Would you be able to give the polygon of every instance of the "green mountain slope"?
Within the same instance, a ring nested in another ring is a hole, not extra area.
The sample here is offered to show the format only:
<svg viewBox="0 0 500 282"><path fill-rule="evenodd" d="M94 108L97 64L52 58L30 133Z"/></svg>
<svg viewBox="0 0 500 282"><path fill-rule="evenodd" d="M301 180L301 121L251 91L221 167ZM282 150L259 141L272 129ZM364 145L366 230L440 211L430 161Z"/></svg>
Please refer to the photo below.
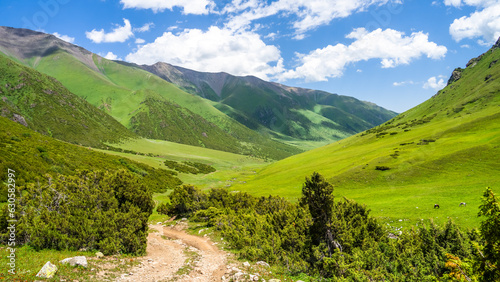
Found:
<svg viewBox="0 0 500 282"><path fill-rule="evenodd" d="M51 35L22 29L0 27L0 51L37 70L54 77L72 92L108 113L126 127L146 138L156 138L231 152L275 159L280 159L301 152L297 148L274 141L244 126L213 107L211 101L186 93L174 85L150 73L135 67L107 60L84 49L60 40ZM175 118L167 122L166 113ZM184 123L177 123L181 120L190 120ZM38 44L31 44L34 40Z"/></svg>
<svg viewBox="0 0 500 282"><path fill-rule="evenodd" d="M16 175L16 186L22 186L28 183L36 183L38 179L46 178L47 173L53 176L57 174L68 175L75 175L78 170L92 170L113 171L121 169L128 170L138 175L147 186L154 192L163 192L183 183L176 177L177 173L163 169L155 169L150 166L121 157L113 156L80 146L71 144L43 135L10 120L0 116L0 163L0 171L5 172L9 169L14 170ZM1 173L0 178L0 201L5 201L7 196L7 173Z"/></svg>
<svg viewBox="0 0 500 282"><path fill-rule="evenodd" d="M444 221L448 217L465 224L477 222L476 216L480 193L487 185L497 190L500 183L500 65L500 40L490 51L471 61L467 68L461 71L461 77L447 86L433 97L420 105L375 128L330 145L288 158L270 165L242 185L235 185L234 190L247 191L260 195L269 194L279 194L295 200L300 194L304 177L317 170L335 184L335 194L349 197L366 204L373 209L375 215L392 218L417 220L431 218ZM459 202L468 202L468 209L458 209ZM439 211L432 210L435 203L442 205Z"/></svg>
<svg viewBox="0 0 500 282"><path fill-rule="evenodd" d="M174 66L164 63L158 63L151 66L143 65L142 68L157 75L189 92L214 101L214 105L229 116L250 128L268 134L280 140L305 145L309 142L313 147L339 140L380 124L393 117L397 114L370 103L361 101L354 98L325 92L287 86L275 83L267 82L252 76L240 77L230 75L226 73L205 73Z"/></svg>
<svg viewBox="0 0 500 282"><path fill-rule="evenodd" d="M38 132L72 143L96 147L102 147L102 142L117 142L124 138L137 137L132 133L105 112L99 110L81 98L68 91L62 84L53 78L21 65L9 59L0 53L0 102L1 116L14 120Z"/></svg>

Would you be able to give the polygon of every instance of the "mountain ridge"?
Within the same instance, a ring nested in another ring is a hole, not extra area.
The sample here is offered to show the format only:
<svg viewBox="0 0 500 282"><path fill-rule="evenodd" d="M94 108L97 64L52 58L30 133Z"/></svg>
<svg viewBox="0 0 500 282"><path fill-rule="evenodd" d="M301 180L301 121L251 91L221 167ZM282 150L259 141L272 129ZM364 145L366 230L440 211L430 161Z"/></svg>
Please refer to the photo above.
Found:
<svg viewBox="0 0 500 282"><path fill-rule="evenodd" d="M150 138L161 136L165 140L236 153L259 156L263 158L278 159L294 154L303 150L273 140L247 128L224 114L202 98L186 93L174 85L146 71L114 62L101 57L73 44L67 43L50 35L32 31L0 27L0 50L21 63L56 78L69 90L110 115L130 130L143 137ZM36 47L34 52L30 52L30 43L36 41L45 42L42 47ZM174 118L171 123L164 122L166 111ZM190 123L175 122L176 118L179 121L190 121ZM148 100L152 103L143 103Z"/></svg>
<svg viewBox="0 0 500 282"><path fill-rule="evenodd" d="M330 143L375 126L395 116L396 114L370 102L361 101L355 98L331 93L324 91L288 86L274 82L268 82L253 76L236 76L222 72L212 73L192 70L162 62L151 65L134 65L141 68L177 85L187 92L203 97L217 103L216 107L248 127L261 132L267 133L280 140L294 139L299 140L322 140L326 143ZM271 122L279 120L281 125L273 128ZM283 115L292 118L293 122L283 121ZM305 110L309 113L296 112L296 110ZM316 120L322 120L322 123L315 123ZM354 120L353 124L349 124L349 120ZM320 134L313 134L316 130Z"/></svg>

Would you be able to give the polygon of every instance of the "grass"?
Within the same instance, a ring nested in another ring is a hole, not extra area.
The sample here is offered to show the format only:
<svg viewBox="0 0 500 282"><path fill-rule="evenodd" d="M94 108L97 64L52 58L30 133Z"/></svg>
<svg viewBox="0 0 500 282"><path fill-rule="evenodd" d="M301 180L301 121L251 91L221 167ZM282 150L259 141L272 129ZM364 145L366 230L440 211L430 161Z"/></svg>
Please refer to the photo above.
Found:
<svg viewBox="0 0 500 282"><path fill-rule="evenodd" d="M448 86L431 99L386 123L367 131L326 146L273 163L253 175L240 178L230 189L247 192L257 195L281 195L294 202L300 197L302 184L305 178L317 170L335 185L334 194L338 197L347 197L367 205L374 215L391 224L409 227L430 219L442 224L450 218L465 227L477 227L480 221L477 216L480 199L485 188L489 186L495 191L499 191L500 179L499 167L500 139L500 65L489 66L492 61L500 59L500 48L493 52L489 51L476 66L467 68L460 80ZM467 208L459 207L459 202L467 202ZM384 171L376 170L377 166L390 168ZM441 209L433 209L434 204L439 204ZM493 75L485 81L486 74Z"/></svg>
<svg viewBox="0 0 500 282"><path fill-rule="evenodd" d="M226 151L275 159L280 159L303 151L298 148L274 141L267 137L244 126L215 108L212 102L203 98L185 92L174 85L154 75L139 68L114 62L92 55L93 61L85 64L65 51L60 50L52 54L42 58L35 67L40 71L56 78L71 91L86 100L91 104L105 111L127 128L144 137L168 140L203 147L207 147Z"/></svg>
<svg viewBox="0 0 500 282"><path fill-rule="evenodd" d="M0 249L0 280L11 281L32 281L37 280L36 275L46 262L49 261L57 266L58 270L54 277L50 279L42 279L46 281L113 281L121 273L132 267L138 263L136 259L126 256L116 256L97 259L93 252L67 251L45 250L37 251L27 246L16 248L16 270L15 275L7 273L11 267L7 266L8 260L7 256L9 253L4 245ZM61 264L60 261L66 258L74 257L75 256L86 256L89 267L85 268L80 266L76 267L65 264Z"/></svg>

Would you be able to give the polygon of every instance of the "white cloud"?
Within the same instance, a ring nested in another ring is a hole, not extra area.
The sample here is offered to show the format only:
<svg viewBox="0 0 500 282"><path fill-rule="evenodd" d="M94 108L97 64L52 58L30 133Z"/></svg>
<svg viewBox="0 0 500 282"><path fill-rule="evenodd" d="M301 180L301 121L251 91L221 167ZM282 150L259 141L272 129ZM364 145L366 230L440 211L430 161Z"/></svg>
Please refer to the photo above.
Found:
<svg viewBox="0 0 500 282"><path fill-rule="evenodd" d="M321 49L317 49L307 54L296 54L301 65L295 69L286 72L278 77L279 80L295 79L300 78L310 81L325 81L331 77L338 77L342 76L345 67L351 63L373 59L380 59L382 68L392 68L402 64L408 64L413 60L425 55L429 58L434 59L439 59L445 56L447 49L445 46L440 46L435 43L428 40L428 35L421 32L414 32L409 36L405 36L404 33L390 29L383 30L379 29L369 32L363 28L358 28L345 37L356 41L347 46L343 44L329 45Z"/></svg>
<svg viewBox="0 0 500 282"><path fill-rule="evenodd" d="M103 56L105 58L109 60L121 60L121 58L120 58L112 52L108 52L107 54Z"/></svg>
<svg viewBox="0 0 500 282"><path fill-rule="evenodd" d="M129 20L123 18L124 22L124 26L117 26L113 31L109 33L105 33L103 29L99 30L100 31L95 30L95 29L91 31L86 33L87 38L91 40L95 43L99 43L106 42L104 43L119 42L124 42L128 39L133 36L132 28Z"/></svg>
<svg viewBox="0 0 500 282"><path fill-rule="evenodd" d="M139 32L144 32L149 31L153 26L154 28L154 23L150 22L151 23L146 23L146 24L139 28L134 28L134 31Z"/></svg>
<svg viewBox="0 0 500 282"><path fill-rule="evenodd" d="M120 3L124 5L124 9L130 8L143 9L152 9L155 13L164 11L166 9L171 10L175 7L182 8L184 14L207 14L215 8L215 3L210 0L121 0Z"/></svg>
<svg viewBox="0 0 500 282"><path fill-rule="evenodd" d="M266 45L257 33L246 31L235 32L227 29L212 26L206 31L195 29L187 29L177 35L167 31L152 43L141 46L136 52L128 54L125 60L139 64L153 64L160 61L196 70L208 72L218 72L223 71L235 75L254 75L264 79L283 71L282 59L278 47L271 45Z"/></svg>
<svg viewBox="0 0 500 282"><path fill-rule="evenodd" d="M447 83L444 81L443 76L434 77L436 76L432 77L430 77L423 87L424 89L428 89L439 90L445 87Z"/></svg>
<svg viewBox="0 0 500 282"><path fill-rule="evenodd" d="M62 35L57 32L54 32L53 35L60 39L70 43L74 43L75 39L76 38L65 35Z"/></svg>
<svg viewBox="0 0 500 282"><path fill-rule="evenodd" d="M269 4L265 1L259 0L232 0L234 1L223 10L224 13L232 14L227 25L228 28L237 30L243 28L248 28L251 23L256 20L279 14L285 16L295 19L292 23L292 26L295 31L295 39L301 39L305 38L305 33L319 26L325 25L337 18L344 18L358 12L364 11L369 7L375 5L382 5L387 3L392 0L338 0L334 1L314 0L279 0ZM391 2L401 4L401 1L395 0Z"/></svg>
<svg viewBox="0 0 500 282"><path fill-rule="evenodd" d="M397 86L397 87L399 86L412 85L415 83L411 80L408 81L396 82L393 83L393 86Z"/></svg>
<svg viewBox="0 0 500 282"><path fill-rule="evenodd" d="M457 42L467 38L482 38L482 41L487 45L492 45L500 36L500 3L489 6L480 11L473 12L469 17L465 16L454 20L449 29L452 36Z"/></svg>
<svg viewBox="0 0 500 282"><path fill-rule="evenodd" d="M459 8L465 5L476 7L478 9L468 16L464 16L458 19L455 19L448 29L455 41L459 42L464 39L480 38L478 40L478 44L488 46L493 44L500 36L500 2L497 0L444 0L445 5Z"/></svg>
<svg viewBox="0 0 500 282"><path fill-rule="evenodd" d="M444 4L448 6L460 7L463 5L476 6L481 7L485 7L490 6L498 2L496 1L498 0L444 0Z"/></svg>
<svg viewBox="0 0 500 282"><path fill-rule="evenodd" d="M145 40L140 38L137 38L135 41L136 44L141 44L145 43Z"/></svg>

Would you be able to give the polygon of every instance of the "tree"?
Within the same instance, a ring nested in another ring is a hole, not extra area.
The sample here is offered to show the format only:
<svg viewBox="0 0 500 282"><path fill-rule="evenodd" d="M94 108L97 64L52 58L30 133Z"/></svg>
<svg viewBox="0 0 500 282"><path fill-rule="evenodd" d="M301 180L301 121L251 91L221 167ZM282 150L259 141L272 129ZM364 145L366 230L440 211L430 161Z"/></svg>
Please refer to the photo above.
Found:
<svg viewBox="0 0 500 282"><path fill-rule="evenodd" d="M480 270L483 274L483 281L500 281L500 225L500 203L491 189L488 186L483 195L483 203L480 207L479 216L485 216L486 218L481 224L480 228L481 234L485 243L482 253L482 259L480 265Z"/></svg>
<svg viewBox="0 0 500 282"><path fill-rule="evenodd" d="M310 234L313 245L320 245L321 243L325 243L328 249L328 255L331 257L334 247L339 247L334 240L335 236L332 232L332 219L334 202L333 189L333 185L327 182L319 173L314 172L309 179L307 177L302 189L302 196L300 199L300 205L310 212L313 222L310 228Z"/></svg>

